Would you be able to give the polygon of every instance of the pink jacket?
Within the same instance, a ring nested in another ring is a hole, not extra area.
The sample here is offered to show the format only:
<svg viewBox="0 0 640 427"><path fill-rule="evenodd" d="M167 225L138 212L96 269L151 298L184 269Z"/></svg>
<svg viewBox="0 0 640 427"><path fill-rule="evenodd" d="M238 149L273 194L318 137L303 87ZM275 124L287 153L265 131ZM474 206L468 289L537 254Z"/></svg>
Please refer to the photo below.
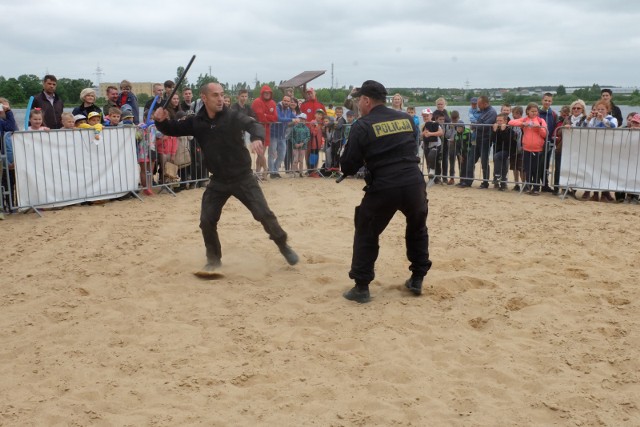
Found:
<svg viewBox="0 0 640 427"><path fill-rule="evenodd" d="M508 122L508 125L520 127L523 129L522 146L524 151L533 152L543 152L547 133L547 125L544 119L537 117L533 119L527 117L523 117L519 119L513 119ZM530 127L532 126L540 126L538 127Z"/></svg>

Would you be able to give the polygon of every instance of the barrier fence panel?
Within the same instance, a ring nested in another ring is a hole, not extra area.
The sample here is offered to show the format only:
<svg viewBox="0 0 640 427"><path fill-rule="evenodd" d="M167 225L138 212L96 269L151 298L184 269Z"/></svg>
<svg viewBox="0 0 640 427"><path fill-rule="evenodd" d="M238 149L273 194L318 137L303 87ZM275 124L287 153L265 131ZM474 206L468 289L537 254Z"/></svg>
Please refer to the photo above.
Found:
<svg viewBox="0 0 640 427"><path fill-rule="evenodd" d="M640 129L616 128L564 128L560 130L562 140L560 174L560 185L566 189L580 189L602 191L612 191L624 193L636 194L640 192Z"/></svg>
<svg viewBox="0 0 640 427"><path fill-rule="evenodd" d="M128 193L137 191L139 181L136 160L136 152L135 127L130 126L105 128L98 134L91 130L80 129L68 130L15 132L12 136L15 176L16 203L12 208L42 208L62 206L76 203L121 197Z"/></svg>

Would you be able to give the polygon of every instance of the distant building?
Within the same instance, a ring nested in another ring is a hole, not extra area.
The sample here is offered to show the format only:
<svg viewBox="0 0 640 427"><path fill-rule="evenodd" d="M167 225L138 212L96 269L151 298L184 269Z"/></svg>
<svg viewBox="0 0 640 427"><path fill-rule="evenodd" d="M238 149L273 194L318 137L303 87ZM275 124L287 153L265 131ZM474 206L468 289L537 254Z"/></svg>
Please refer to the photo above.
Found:
<svg viewBox="0 0 640 427"><path fill-rule="evenodd" d="M154 93L152 91L154 83L150 82L132 82L132 92L138 95L143 93L150 96ZM100 83L99 92L98 97L106 98L106 90L108 86L113 86L119 89L120 87L120 82L115 83L111 82L106 82L104 83Z"/></svg>

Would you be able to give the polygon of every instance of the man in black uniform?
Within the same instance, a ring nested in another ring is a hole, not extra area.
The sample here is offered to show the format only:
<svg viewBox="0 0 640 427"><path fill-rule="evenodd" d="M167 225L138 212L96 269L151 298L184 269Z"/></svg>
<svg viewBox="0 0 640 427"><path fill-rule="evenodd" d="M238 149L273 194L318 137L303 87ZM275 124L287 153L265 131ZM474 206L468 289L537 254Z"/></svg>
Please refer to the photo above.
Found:
<svg viewBox="0 0 640 427"><path fill-rule="evenodd" d="M431 266L428 250L428 235L426 223L428 211L424 176L419 168L419 160L415 152L415 135L417 130L412 118L403 112L393 110L385 106L387 92L384 86L376 81L368 80L352 96L359 97L358 104L361 117L352 125L346 146L340 160L342 172L346 175L354 175L364 165L367 169L365 194L360 205L355 211L355 229L353 255L349 277L355 281L355 287L342 294L346 299L362 303L370 302L369 283L375 278L374 266L379 250L379 237L398 209L405 215L407 224L405 234L406 248L412 274L404 285L414 294L420 296L424 277Z"/></svg>
<svg viewBox="0 0 640 427"><path fill-rule="evenodd" d="M254 218L260 222L289 264L294 266L298 261L298 256L287 244L287 234L280 226L275 216L269 207L251 169L251 158L242 138L243 131L249 132L253 149L257 152L263 152L264 127L254 119L242 113L229 110L224 104L224 91L221 85L216 83L208 83L199 90L204 107L195 115L189 116L183 121L168 120L168 112L162 108L156 110L154 117L157 128L164 134L172 136L192 135L196 138L211 176L202 200L200 224L206 248L207 263L203 269L195 274L201 276L214 275L216 270L221 266L221 248L217 228L223 206L231 196L236 197L250 210Z"/></svg>

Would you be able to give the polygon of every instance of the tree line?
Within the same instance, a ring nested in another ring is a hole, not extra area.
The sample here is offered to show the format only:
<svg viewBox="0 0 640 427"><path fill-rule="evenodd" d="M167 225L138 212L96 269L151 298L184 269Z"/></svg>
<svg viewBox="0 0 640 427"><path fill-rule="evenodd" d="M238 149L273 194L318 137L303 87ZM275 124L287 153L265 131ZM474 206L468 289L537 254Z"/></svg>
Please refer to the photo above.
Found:
<svg viewBox="0 0 640 427"><path fill-rule="evenodd" d="M400 93L407 100L409 105L431 105L441 96L450 104L469 101L472 97L484 95L492 98L497 89L468 90L453 88L388 88L390 94ZM25 107L29 97L42 91L42 78L32 74L6 78L0 75L0 96L7 98L14 107ZM233 97L242 89L248 90L251 98L258 98L263 85L270 85L275 101L281 100L284 93L275 81L264 82L256 81L253 87L246 82L239 82L232 84L219 82L217 78L208 74L200 74L192 85L185 77L179 89L190 87L196 95L201 86L211 82L220 83L228 94ZM600 85L594 84L590 87L585 87L568 94L563 84L553 88L542 89L556 92L554 104L567 104L579 98L587 102L594 102L600 98ZM82 89L95 86L91 80L79 79L59 78L57 84L57 93L66 104L70 106L80 102L79 96ZM325 105L332 104L341 105L353 87L344 87L338 88L316 88L317 99ZM519 87L503 94L501 101L516 105L523 105L529 102L539 102L541 98L540 94L518 95ZM640 93L637 89L631 95L614 94L615 102L622 105L640 105ZM304 99L303 88L295 88L294 96L299 99ZM151 96L137 93L140 105L145 103ZM184 69L178 66L174 82L178 80ZM100 97L95 103L102 106L106 101Z"/></svg>

